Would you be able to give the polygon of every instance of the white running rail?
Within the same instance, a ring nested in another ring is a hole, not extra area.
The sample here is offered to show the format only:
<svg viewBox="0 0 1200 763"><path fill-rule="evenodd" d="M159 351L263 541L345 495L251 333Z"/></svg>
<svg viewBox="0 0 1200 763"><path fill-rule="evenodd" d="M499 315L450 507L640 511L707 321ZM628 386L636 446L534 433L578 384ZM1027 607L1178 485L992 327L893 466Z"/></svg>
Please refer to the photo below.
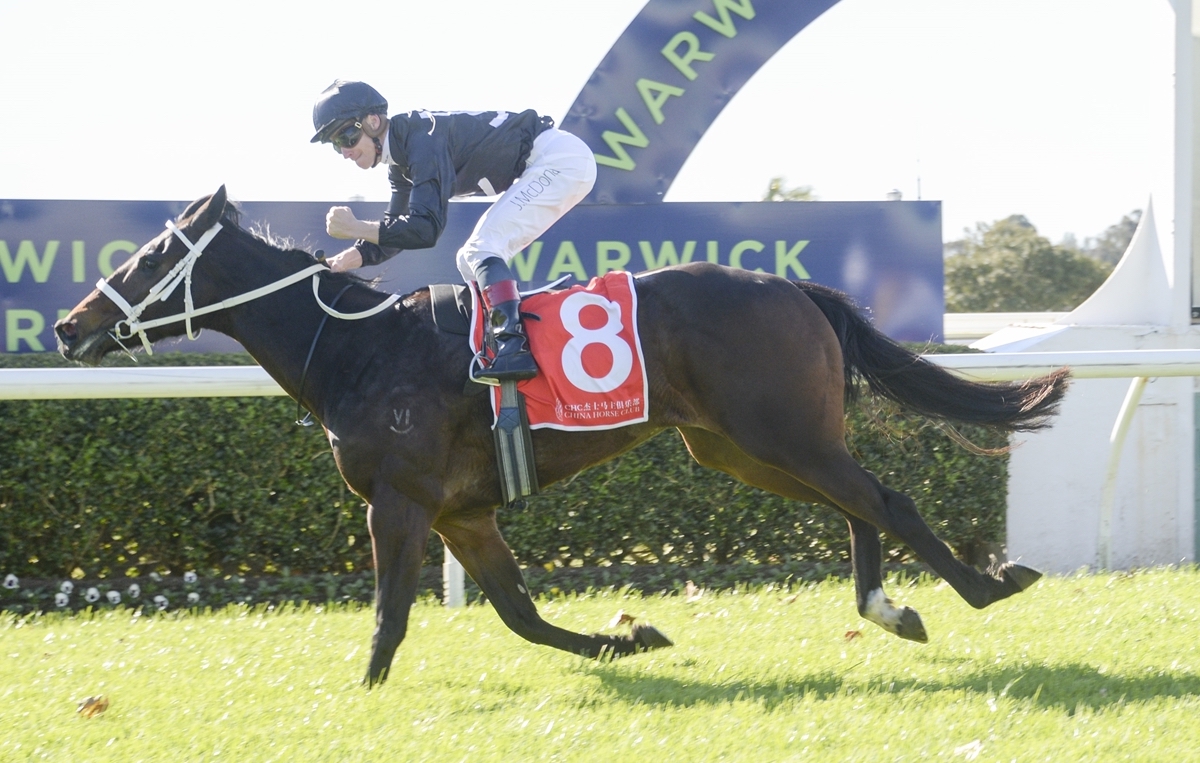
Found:
<svg viewBox="0 0 1200 763"><path fill-rule="evenodd" d="M286 394L260 366L193 366L186 367L71 368L67 369L0 369L0 399L21 400L47 399L193 397L281 396ZM1075 378L1124 378L1176 376L1200 376L1200 350L1177 350L1077 351L1010 353L972 353L924 355L925 359L973 379L995 381L1031 378L1065 366L1070 367Z"/></svg>
<svg viewBox="0 0 1200 763"><path fill-rule="evenodd" d="M287 393L260 367L256 366L215 366L36 369L0 369L0 399L19 400L52 399L273 396L282 396Z"/></svg>
<svg viewBox="0 0 1200 763"><path fill-rule="evenodd" d="M1008 353L971 353L924 355L925 359L973 379L993 381L1025 379L1044 374L1065 366L1071 368L1073 378L1121 378L1181 376L1200 376L1200 350L1184 349L1162 350L1080 351Z"/></svg>

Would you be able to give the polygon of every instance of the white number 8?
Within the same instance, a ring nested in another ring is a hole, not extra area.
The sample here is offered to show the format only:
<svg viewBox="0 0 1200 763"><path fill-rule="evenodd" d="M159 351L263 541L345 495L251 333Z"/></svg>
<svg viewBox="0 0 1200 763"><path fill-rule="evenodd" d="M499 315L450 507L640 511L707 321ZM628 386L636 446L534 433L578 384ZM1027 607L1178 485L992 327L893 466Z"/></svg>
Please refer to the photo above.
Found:
<svg viewBox="0 0 1200 763"><path fill-rule="evenodd" d="M564 346L561 359L564 374L575 387L586 392L606 393L619 387L627 380L633 368L633 352L627 341L618 335L621 328L621 310L619 305L598 295L585 292L578 292L567 297L560 307L560 318L565 329L572 337ZM598 378L592 376L584 369L582 356L584 348L592 344L602 344L610 349L612 356L612 367L606 375ZM608 317L605 325L597 329L587 329L580 324L580 314L584 308L593 305L602 308Z"/></svg>

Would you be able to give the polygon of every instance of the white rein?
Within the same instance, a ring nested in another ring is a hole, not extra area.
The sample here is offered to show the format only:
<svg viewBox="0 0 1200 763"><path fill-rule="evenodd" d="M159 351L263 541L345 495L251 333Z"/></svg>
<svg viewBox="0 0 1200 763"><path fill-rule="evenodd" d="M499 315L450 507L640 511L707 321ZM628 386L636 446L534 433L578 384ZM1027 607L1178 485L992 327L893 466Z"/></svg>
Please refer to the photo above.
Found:
<svg viewBox="0 0 1200 763"><path fill-rule="evenodd" d="M394 304L401 296L393 294L376 306L360 313L342 313L326 305L319 297L319 272L330 268L326 265L318 263L264 286L201 308L195 308L192 296L192 272L196 261L223 226L218 222L193 243L172 221L168 221L165 226L188 247L189 252L155 285L138 305L133 306L104 279L98 281L96 288L110 298L125 313L126 318L114 325L112 332L118 343L135 335L139 337L148 355L152 354L151 344L146 334L147 330L183 320L188 338L192 340L197 338L192 329L191 319L251 301L284 288L312 276L313 295L319 306L331 316L345 320L357 320L373 316ZM139 319L142 312L155 301L166 301L182 281L184 285L184 312L144 322Z"/></svg>

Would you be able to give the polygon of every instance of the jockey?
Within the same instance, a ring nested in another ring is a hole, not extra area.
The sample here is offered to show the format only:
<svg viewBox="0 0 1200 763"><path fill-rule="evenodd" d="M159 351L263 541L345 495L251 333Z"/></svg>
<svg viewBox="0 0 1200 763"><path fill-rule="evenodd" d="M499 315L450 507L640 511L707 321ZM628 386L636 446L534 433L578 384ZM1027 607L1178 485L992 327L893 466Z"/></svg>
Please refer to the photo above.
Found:
<svg viewBox="0 0 1200 763"><path fill-rule="evenodd" d="M532 378L538 373L520 320L518 283L508 263L591 191L597 173L592 150L577 137L553 127L553 120L531 111L447 112L412 111L387 118L388 103L375 89L363 82L337 80L321 93L313 109L314 142L331 143L337 152L364 170L386 164L393 195L383 221L359 221L348 207L334 206L326 216L327 233L337 239L356 239L354 245L327 260L333 272L381 263L402 250L434 247L445 226L450 197L500 195L485 212L455 259L465 281L477 281L483 295L495 358L477 378L500 381Z"/></svg>

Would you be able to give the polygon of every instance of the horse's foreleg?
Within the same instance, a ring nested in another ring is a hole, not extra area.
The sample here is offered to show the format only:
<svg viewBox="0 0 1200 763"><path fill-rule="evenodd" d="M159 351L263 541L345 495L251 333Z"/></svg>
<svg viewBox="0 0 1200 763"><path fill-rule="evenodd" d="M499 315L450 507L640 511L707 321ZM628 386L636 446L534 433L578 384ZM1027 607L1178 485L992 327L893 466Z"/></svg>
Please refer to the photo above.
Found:
<svg viewBox="0 0 1200 763"><path fill-rule="evenodd" d="M595 634L591 635L574 633L550 624L541 618L525 584L520 568L496 526L494 514L464 520L439 522L435 527L466 571L479 586L505 624L515 633L526 640L588 657L619 656L649 649L671 646L672 642L650 625L634 625L631 635L623 637Z"/></svg>
<svg viewBox="0 0 1200 763"><path fill-rule="evenodd" d="M396 650L405 636L410 609L414 601L419 583L419 577L431 524L425 509L385 485L372 495L368 513L368 524L372 539L376 578L375 602L376 610L376 624L369 667L364 683L370 686L386 680Z"/></svg>

